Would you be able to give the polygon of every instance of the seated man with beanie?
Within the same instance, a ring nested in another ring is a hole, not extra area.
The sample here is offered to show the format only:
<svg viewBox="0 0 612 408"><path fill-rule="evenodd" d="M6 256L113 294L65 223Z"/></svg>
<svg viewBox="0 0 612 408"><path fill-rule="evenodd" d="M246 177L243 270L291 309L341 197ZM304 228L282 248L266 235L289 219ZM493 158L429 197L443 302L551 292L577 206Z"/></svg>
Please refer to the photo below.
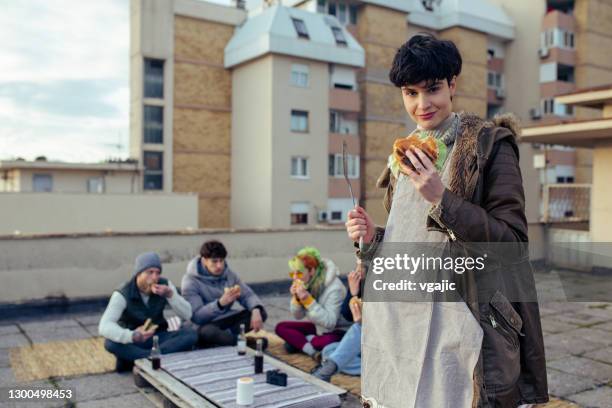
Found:
<svg viewBox="0 0 612 408"><path fill-rule="evenodd" d="M106 338L104 345L107 351L115 355L117 359L116 371L129 371L133 366L134 360L149 356L152 345L153 334L158 336L160 349L162 354L191 350L197 339L197 334L192 328L186 327L181 328L177 331L169 332L168 325L163 313L165 306L169 305L180 318L187 320L191 319L192 310L190 304L178 294L176 287L168 280L160 277L162 268L159 256L152 251L138 256L135 262L134 276L113 293L105 311L101 318L98 330L101 336ZM146 328L145 324L149 318L151 322L150 328Z"/></svg>
<svg viewBox="0 0 612 408"><path fill-rule="evenodd" d="M241 323L245 325L245 332L252 330L256 332L263 328L263 323L266 319L267 315L262 302L249 286L242 282L238 275L230 269L226 261L227 251L225 247L221 242L213 240L204 243L200 250L200 255L191 260L188 266L181 285L183 293L193 310L192 322L198 326L199 343L202 347L225 346L236 345ZM252 347L255 339L248 337L247 344ZM267 343L264 338L264 349Z"/></svg>

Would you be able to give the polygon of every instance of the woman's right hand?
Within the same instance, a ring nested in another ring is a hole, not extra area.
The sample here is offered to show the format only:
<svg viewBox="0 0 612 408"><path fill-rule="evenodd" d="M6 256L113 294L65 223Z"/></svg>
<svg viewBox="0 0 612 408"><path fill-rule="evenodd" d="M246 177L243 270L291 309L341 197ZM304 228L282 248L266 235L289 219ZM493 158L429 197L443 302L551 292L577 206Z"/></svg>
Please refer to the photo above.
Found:
<svg viewBox="0 0 612 408"><path fill-rule="evenodd" d="M345 224L348 236L354 242L358 242L360 237L363 237L363 242L368 244L372 242L375 232L375 226L372 220L365 210L362 207L358 206L348 212L347 222Z"/></svg>

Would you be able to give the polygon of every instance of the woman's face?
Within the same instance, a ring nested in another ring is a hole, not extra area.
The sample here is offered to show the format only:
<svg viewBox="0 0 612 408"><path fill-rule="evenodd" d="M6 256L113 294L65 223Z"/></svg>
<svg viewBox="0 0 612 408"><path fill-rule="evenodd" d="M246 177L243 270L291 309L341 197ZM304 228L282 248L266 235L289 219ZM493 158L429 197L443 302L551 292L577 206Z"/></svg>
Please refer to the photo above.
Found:
<svg viewBox="0 0 612 408"><path fill-rule="evenodd" d="M452 104L451 97L454 96L456 88L456 76L449 82L445 79L434 81L423 81L414 85L407 85L401 88L404 106L411 119L421 128L427 130L434 129L450 115L452 111Z"/></svg>
<svg viewBox="0 0 612 408"><path fill-rule="evenodd" d="M306 284L309 282L314 275L315 273L315 268L310 268L312 269L306 269L305 273L303 273L301 280Z"/></svg>

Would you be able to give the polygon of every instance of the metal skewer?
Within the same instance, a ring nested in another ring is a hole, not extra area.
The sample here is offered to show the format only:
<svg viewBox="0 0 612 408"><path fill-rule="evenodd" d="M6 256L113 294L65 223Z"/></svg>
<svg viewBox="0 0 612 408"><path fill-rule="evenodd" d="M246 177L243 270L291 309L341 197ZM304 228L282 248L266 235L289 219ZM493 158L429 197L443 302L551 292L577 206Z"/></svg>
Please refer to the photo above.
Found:
<svg viewBox="0 0 612 408"><path fill-rule="evenodd" d="M342 159L343 171L344 177L348 185L352 201L354 208L357 206L352 187L351 183L348 176L347 152L346 151L346 142L347 141L343 140L342 149ZM359 249L361 254L363 254L363 238L364 237L360 236L359 241Z"/></svg>

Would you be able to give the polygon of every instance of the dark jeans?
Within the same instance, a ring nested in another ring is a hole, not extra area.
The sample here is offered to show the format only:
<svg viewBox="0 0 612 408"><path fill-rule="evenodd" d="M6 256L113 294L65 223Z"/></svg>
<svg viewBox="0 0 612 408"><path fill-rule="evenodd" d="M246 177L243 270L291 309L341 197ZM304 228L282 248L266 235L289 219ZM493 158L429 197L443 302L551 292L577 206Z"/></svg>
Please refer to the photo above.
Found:
<svg viewBox="0 0 612 408"><path fill-rule="evenodd" d="M251 312L247 310L243 310L229 317L208 323L198 327L198 346L205 348L219 346L231 346L236 345L238 336L240 332L240 324L245 324L245 332L250 331Z"/></svg>
<svg viewBox="0 0 612 408"><path fill-rule="evenodd" d="M171 332L164 331L156 333L159 339L159 344L162 355L175 352L191 350L197 340L197 335L196 331L189 327L183 327L177 331ZM146 341L141 343L136 343L122 344L106 339L104 345L107 351L115 355L118 359L126 361L133 361L137 359L149 357L152 346L152 337Z"/></svg>

